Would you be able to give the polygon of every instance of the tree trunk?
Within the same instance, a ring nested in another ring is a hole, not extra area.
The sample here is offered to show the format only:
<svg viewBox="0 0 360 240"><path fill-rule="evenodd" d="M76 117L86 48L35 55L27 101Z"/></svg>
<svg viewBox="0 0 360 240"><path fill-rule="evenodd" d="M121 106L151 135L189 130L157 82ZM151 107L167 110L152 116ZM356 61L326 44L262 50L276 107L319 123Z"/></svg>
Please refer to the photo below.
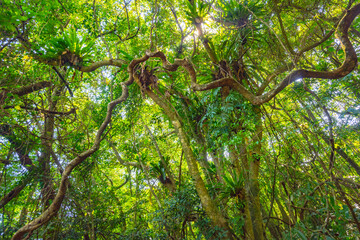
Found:
<svg viewBox="0 0 360 240"><path fill-rule="evenodd" d="M206 213L210 219L213 225L222 229L226 232L226 239L233 239L232 233L230 228L226 220L222 215L214 201L210 196L205 186L205 184L201 176L198 168L198 164L195 156L191 148L189 140L183 128L182 123L181 117L177 113L175 109L169 104L162 99L166 98L161 98L153 92L145 88L144 90L148 96L163 109L170 119L178 135L187 161L189 172L193 179L196 189L201 201L203 207ZM217 235L221 233L217 231Z"/></svg>
<svg viewBox="0 0 360 240"><path fill-rule="evenodd" d="M260 240L264 239L264 233L260 202L259 191L259 182L258 182L260 162L261 151L262 129L261 112L260 107L254 106L256 117L255 122L256 126L256 130L252 138L254 145L249 155L249 161L250 159L249 167L250 165L249 174L249 181L246 187L246 190L248 194L249 200L249 209L251 216L255 240Z"/></svg>
<svg viewBox="0 0 360 240"><path fill-rule="evenodd" d="M256 125L255 130L250 141L246 139L239 147L240 151L240 157L242 164L244 173L245 185L245 196L247 209L245 209L246 217L246 223L247 235L249 239L261 240L264 239L264 231L261 210L259 192L259 182L258 182L261 151L262 129L262 125L260 108L254 105L255 117L256 115L255 123ZM249 215L251 218L251 224L249 221ZM252 232L251 234L250 225L252 228ZM251 148L248 146L251 145Z"/></svg>

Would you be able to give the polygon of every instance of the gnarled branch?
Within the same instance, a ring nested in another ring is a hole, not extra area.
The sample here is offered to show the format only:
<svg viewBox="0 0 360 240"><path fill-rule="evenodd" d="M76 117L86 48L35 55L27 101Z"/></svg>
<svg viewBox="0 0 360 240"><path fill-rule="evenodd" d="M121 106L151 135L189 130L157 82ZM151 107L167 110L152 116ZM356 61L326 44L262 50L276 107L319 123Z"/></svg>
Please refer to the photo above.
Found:
<svg viewBox="0 0 360 240"><path fill-rule="evenodd" d="M264 94L257 96L246 89L243 85L232 78L228 77L224 78L205 84L198 84L196 78L196 73L194 68L190 62L186 59L180 60L175 60L174 64L169 63L163 52L146 53L144 57L146 60L151 57L156 58L154 57L160 58L165 69L169 71L176 71L178 67L183 66L190 76L192 89L198 91L203 91L225 86L230 86L241 94L254 105L261 105L269 101L289 85L295 81L304 78L335 79L337 79L345 76L354 70L357 64L357 56L355 50L348 37L348 31L351 24L354 20L356 16L360 14L360 4L357 4L347 12L338 24L335 35L338 38L345 53L345 59L340 67L332 71L313 71L302 69L294 71L289 74L277 85L270 91Z"/></svg>
<svg viewBox="0 0 360 240"><path fill-rule="evenodd" d="M27 233L33 231L49 221L52 217L56 215L60 208L65 195L69 184L68 179L73 169L80 164L86 159L99 149L103 134L108 125L111 121L112 112L115 106L126 100L128 96L128 91L127 84L121 82L122 88L122 95L117 99L109 103L108 105L106 117L98 130L95 138L93 146L89 149L80 154L71 161L66 167L62 175L59 188L57 193L53 201L49 207L38 217L26 225L22 227L16 232L12 238L12 240L20 240Z"/></svg>

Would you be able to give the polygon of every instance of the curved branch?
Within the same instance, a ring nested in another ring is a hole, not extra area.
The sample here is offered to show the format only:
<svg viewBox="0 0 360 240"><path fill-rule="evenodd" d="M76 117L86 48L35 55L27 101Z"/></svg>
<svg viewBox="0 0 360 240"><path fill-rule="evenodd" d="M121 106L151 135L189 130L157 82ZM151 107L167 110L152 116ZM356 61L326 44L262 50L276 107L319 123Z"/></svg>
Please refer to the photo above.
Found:
<svg viewBox="0 0 360 240"><path fill-rule="evenodd" d="M241 94L254 105L261 105L269 101L289 85L298 79L307 78L332 79L337 79L345 76L354 70L357 64L357 55L348 37L348 31L351 24L354 20L356 16L360 14L360 4L357 4L347 12L343 18L340 21L337 27L336 36L339 40L345 53L345 59L342 65L338 68L332 71L323 72L300 69L292 72L287 76L272 90L262 95L258 96L255 95L248 90L241 84L232 78L224 78L205 84L201 85L197 83L195 70L191 63L187 59L179 60L175 60L174 64L170 64L162 52L146 53L146 56L151 57L156 57L160 58L165 69L169 71L175 71L181 66L185 68L190 76L192 89L198 91L203 91L219 87L228 86L232 87Z"/></svg>
<svg viewBox="0 0 360 240"><path fill-rule="evenodd" d="M32 231L38 228L49 221L52 217L56 215L60 208L69 184L68 179L73 169L80 164L86 159L99 149L102 138L101 137L108 125L111 121L112 111L119 103L123 102L127 99L128 95L128 90L127 86L131 84L121 83L122 87L122 95L117 99L113 101L108 104L107 113L105 118L103 122L97 132L93 146L89 149L80 154L69 163L66 167L62 175L59 188L57 193L51 205L38 217L26 225L22 227L16 232L12 238L12 240L21 240L23 236L27 233Z"/></svg>
<svg viewBox="0 0 360 240"><path fill-rule="evenodd" d="M345 53L345 59L342 65L338 68L332 71L325 72L311 71L305 70L303 69L297 70L291 73L286 77L272 90L261 96L249 99L245 96L243 96L255 105L260 105L269 101L274 97L286 87L298 79L307 78L333 79L337 79L345 76L354 70L357 64L357 56L355 51L348 37L348 30L355 17L360 14L360 4L356 4L353 8L349 10L341 20L337 28L336 36L340 41L343 49Z"/></svg>
<svg viewBox="0 0 360 240"><path fill-rule="evenodd" d="M256 94L257 96L262 95L265 90L275 77L276 77L280 74L286 72L284 71L289 71L293 69L294 67L294 63L292 62L284 65L277 69L267 77L266 81L261 85ZM295 62L306 52L315 48L323 43L332 36L332 35L335 31L335 28L329 31L324 37L317 42L307 46L300 50L299 52L295 53Z"/></svg>
<svg viewBox="0 0 360 240"><path fill-rule="evenodd" d="M215 81L205 84L201 85L197 83L195 69L189 61L185 59L179 59L175 60L174 64L170 64L167 59L163 52L158 52L152 53L148 52L146 53L147 59L151 57L156 58L154 57L160 58L165 69L169 71L176 71L180 66L184 68L189 74L191 81L191 89L198 91L203 91L220 87L225 86L229 86L235 89L247 99L252 102L256 100L256 96L254 95L241 84L234 79L229 77L219 79Z"/></svg>

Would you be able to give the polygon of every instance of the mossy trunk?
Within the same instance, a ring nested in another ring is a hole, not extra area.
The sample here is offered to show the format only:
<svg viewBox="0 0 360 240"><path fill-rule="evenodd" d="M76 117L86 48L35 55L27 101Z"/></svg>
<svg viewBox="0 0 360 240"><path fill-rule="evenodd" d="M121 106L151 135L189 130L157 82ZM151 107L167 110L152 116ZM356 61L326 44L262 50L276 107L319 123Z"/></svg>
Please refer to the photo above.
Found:
<svg viewBox="0 0 360 240"><path fill-rule="evenodd" d="M254 236L256 240L260 240L264 239L264 234L263 221L261 211L259 191L259 171L261 156L262 127L261 115L261 111L259 106L254 106L255 116L255 131L251 139L252 143L252 148L248 151L249 161L249 177L247 182L246 180L246 193L247 191L249 209L251 217Z"/></svg>
<svg viewBox="0 0 360 240"><path fill-rule="evenodd" d="M188 166L189 172L193 179L194 184L201 201L201 203L207 215L210 219L214 227L218 227L226 232L226 239L233 239L231 231L226 220L221 213L214 201L211 197L205 185L204 181L201 176L198 166L198 162L193 152L187 135L183 127L182 119L178 114L176 110L163 98L159 96L153 92L149 90L145 90L146 94L157 104L161 107L170 119L180 140ZM217 231L216 233L220 235L221 232Z"/></svg>
<svg viewBox="0 0 360 240"><path fill-rule="evenodd" d="M262 125L260 107L254 106L255 119L254 120L255 126L255 130L252 134L251 139L246 139L241 143L237 145L238 157L241 163L241 168L243 172L244 180L246 208L245 209L245 224L246 234L245 232L246 239L251 239L260 240L264 239L264 233L263 220L262 218L259 191L259 171L261 156Z"/></svg>

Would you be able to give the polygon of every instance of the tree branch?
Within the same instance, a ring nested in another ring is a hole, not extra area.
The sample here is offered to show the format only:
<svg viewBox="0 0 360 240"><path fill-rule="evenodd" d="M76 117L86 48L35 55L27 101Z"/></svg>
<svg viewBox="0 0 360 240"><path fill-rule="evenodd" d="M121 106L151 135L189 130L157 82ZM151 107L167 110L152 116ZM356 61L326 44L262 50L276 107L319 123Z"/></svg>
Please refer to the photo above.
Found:
<svg viewBox="0 0 360 240"><path fill-rule="evenodd" d="M49 221L52 217L56 215L60 208L65 195L69 184L68 179L73 169L83 162L86 159L99 149L103 133L111 121L112 112L115 107L119 104L127 99L128 95L128 90L127 86L131 84L121 83L122 87L122 95L117 99L109 103L108 105L106 117L98 130L95 138L93 146L89 149L80 154L71 161L66 167L62 175L59 188L57 193L53 201L49 207L38 217L26 225L22 227L16 232L12 238L12 240L21 240L24 235L29 232L33 231Z"/></svg>
<svg viewBox="0 0 360 240"><path fill-rule="evenodd" d="M175 71L181 66L185 68L190 76L192 89L198 91L203 91L216 88L218 87L229 86L233 88L254 105L261 105L269 101L289 85L295 81L304 78L335 79L337 79L345 76L354 70L357 65L357 56L355 50L348 37L348 31L351 24L354 20L356 16L360 14L360 4L357 4L347 12L343 18L340 21L337 27L336 36L338 38L345 53L345 59L340 67L332 71L320 72L322 71L313 71L302 69L297 70L292 72L287 76L274 88L270 91L262 95L258 96L255 95L248 90L241 84L232 78L224 78L205 84L201 85L197 83L195 70L191 63L187 59L179 60L175 60L174 64L170 64L163 52L146 53L147 58L154 57L160 58L165 69L169 71Z"/></svg>
<svg viewBox="0 0 360 240"><path fill-rule="evenodd" d="M7 98L11 98L10 99L13 97L8 97L9 96L6 94L10 93L16 95L20 97L31 93L51 86L52 84L51 82L47 81L44 81L36 83L26 86L17 89L11 90L4 90L0 92L0 105L2 105L5 101Z"/></svg>
<svg viewBox="0 0 360 240"><path fill-rule="evenodd" d="M26 177L20 181L17 186L16 186L9 192L5 195L3 197L0 201L0 209L1 209L8 203L13 199L17 197L20 192L26 187L29 182L30 184L30 179L27 177ZM31 178L33 177L29 177Z"/></svg>

